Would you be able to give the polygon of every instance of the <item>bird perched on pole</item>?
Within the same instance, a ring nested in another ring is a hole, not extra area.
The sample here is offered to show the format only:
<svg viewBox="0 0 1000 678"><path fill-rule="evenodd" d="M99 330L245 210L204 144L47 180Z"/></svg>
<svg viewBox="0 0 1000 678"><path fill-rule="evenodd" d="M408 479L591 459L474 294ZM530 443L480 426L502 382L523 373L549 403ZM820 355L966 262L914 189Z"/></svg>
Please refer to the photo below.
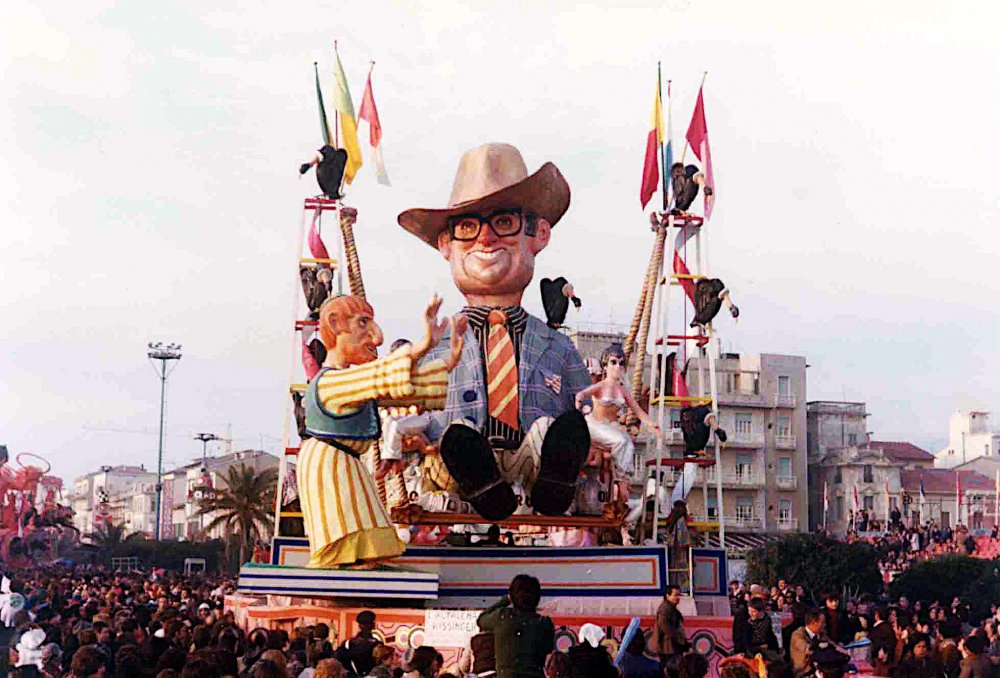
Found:
<svg viewBox="0 0 1000 678"><path fill-rule="evenodd" d="M696 314L689 326L694 327L703 327L709 324L718 313L723 305L728 308L733 318L739 318L739 308L732 303L728 289L720 279L699 279L695 285L693 304L695 308Z"/></svg>
<svg viewBox="0 0 1000 678"><path fill-rule="evenodd" d="M342 197L340 193L340 188L343 178L348 157L347 151L343 149L337 149L327 144L318 150L310 161L302 164L299 169L300 175L306 174L312 166L316 166L317 181L324 195L333 200L338 200Z"/></svg>
<svg viewBox="0 0 1000 678"><path fill-rule="evenodd" d="M687 211L693 203L698 194L700 187L705 185L705 177L694 164L685 166L681 163L675 163L671 169L671 178L673 193L675 197L675 214ZM705 190L707 195L711 195L711 188L706 186Z"/></svg>
<svg viewBox="0 0 1000 678"><path fill-rule="evenodd" d="M575 296L574 287L563 277L559 277L553 280L547 278L541 279L540 286L543 305L548 325L555 330L562 326L565 320L570 302L578 309L582 306L581 300Z"/></svg>

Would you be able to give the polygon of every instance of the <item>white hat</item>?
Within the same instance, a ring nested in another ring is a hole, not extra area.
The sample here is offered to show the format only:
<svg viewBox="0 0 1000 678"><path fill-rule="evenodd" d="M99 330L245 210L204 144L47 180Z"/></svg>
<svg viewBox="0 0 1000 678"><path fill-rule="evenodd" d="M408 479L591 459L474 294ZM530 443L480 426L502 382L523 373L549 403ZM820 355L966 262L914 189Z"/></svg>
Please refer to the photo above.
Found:
<svg viewBox="0 0 1000 678"><path fill-rule="evenodd" d="M579 634L579 640L581 644L585 642L589 643L592 647L597 648L606 635L603 629L595 624L591 623L585 623L580 627Z"/></svg>

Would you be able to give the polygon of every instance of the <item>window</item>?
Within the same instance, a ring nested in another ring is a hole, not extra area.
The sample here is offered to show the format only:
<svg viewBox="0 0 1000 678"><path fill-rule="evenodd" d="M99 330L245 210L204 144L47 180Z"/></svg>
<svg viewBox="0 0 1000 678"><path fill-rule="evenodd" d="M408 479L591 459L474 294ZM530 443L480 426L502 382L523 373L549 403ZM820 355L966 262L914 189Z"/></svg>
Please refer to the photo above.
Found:
<svg viewBox="0 0 1000 678"><path fill-rule="evenodd" d="M735 433L740 436L747 437L751 434L752 426L752 415L748 413L736 413L735 418Z"/></svg>
<svg viewBox="0 0 1000 678"><path fill-rule="evenodd" d="M868 511L874 511L874 496L870 495L863 496L863 508Z"/></svg>
<svg viewBox="0 0 1000 678"><path fill-rule="evenodd" d="M835 468L834 475L834 484L840 484L843 482L842 475L842 468L838 466Z"/></svg>
<svg viewBox="0 0 1000 678"><path fill-rule="evenodd" d="M751 455L743 454L738 454L736 457L736 464L735 464L737 476L741 478L749 478L752 474L753 457Z"/></svg>
<svg viewBox="0 0 1000 678"><path fill-rule="evenodd" d="M837 497L834 506L834 520L843 520L845 515L844 510L844 497Z"/></svg>
<svg viewBox="0 0 1000 678"><path fill-rule="evenodd" d="M792 503L790 499L779 499L778 521L782 523L789 523L792 518Z"/></svg>
<svg viewBox="0 0 1000 678"><path fill-rule="evenodd" d="M792 476L791 465L791 457L783 456L778 458L778 478L789 478Z"/></svg>
<svg viewBox="0 0 1000 678"><path fill-rule="evenodd" d="M851 446L856 446L857 444L857 434L853 433L851 433L847 435L848 441L848 445Z"/></svg>
<svg viewBox="0 0 1000 678"><path fill-rule="evenodd" d="M737 520L746 521L750 521L754 519L754 512L753 499L749 497L737 497L736 502L736 516Z"/></svg>
<svg viewBox="0 0 1000 678"><path fill-rule="evenodd" d="M777 419L777 436L779 437L786 438L791 436L791 420L789 416L779 416Z"/></svg>
<svg viewBox="0 0 1000 678"><path fill-rule="evenodd" d="M713 494L708 496L707 507L707 518L710 520L714 520L718 518L718 504L716 495Z"/></svg>
<svg viewBox="0 0 1000 678"><path fill-rule="evenodd" d="M671 428L680 428L680 410L676 408L671 408L669 411L670 424Z"/></svg>
<svg viewBox="0 0 1000 678"><path fill-rule="evenodd" d="M863 465L863 482L868 483L873 483L873 469L872 465Z"/></svg>
<svg viewBox="0 0 1000 678"><path fill-rule="evenodd" d="M778 376L778 395L783 396L787 396L791 395L790 376Z"/></svg>

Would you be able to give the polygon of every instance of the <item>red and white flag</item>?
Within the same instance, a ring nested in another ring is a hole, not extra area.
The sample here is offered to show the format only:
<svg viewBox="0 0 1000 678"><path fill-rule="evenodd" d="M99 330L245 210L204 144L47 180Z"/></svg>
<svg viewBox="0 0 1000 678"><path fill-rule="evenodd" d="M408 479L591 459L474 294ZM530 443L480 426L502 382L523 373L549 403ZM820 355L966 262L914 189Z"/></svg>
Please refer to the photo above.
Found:
<svg viewBox="0 0 1000 678"><path fill-rule="evenodd" d="M368 121L370 129L370 141L373 151L378 183L389 186L390 182L385 167L382 155L381 144L382 131L374 98L371 81L371 72L370 70L359 112L359 119Z"/></svg>
<svg viewBox="0 0 1000 678"><path fill-rule="evenodd" d="M856 485L853 489L853 508L856 514L860 510L859 501Z"/></svg>
<svg viewBox="0 0 1000 678"><path fill-rule="evenodd" d="M705 178L705 184L703 192L704 198L704 215L707 220L710 216L713 209L715 188L707 126L705 118L703 98L703 84L699 92L694 112L687 132L686 138L697 158L701 161Z"/></svg>

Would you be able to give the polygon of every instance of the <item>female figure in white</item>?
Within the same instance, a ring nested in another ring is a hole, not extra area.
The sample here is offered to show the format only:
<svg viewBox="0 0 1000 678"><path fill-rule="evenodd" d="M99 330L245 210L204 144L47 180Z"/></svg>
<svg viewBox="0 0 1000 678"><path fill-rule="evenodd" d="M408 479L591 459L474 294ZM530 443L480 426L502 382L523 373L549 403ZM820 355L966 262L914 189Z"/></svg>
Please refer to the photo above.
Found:
<svg viewBox="0 0 1000 678"><path fill-rule="evenodd" d="M630 435L619 422L619 414L626 407L643 423L656 432L657 436L662 435L658 425L639 406L625 386L623 379L626 367L625 354L620 344L610 344L601 355L602 380L577 393L575 406L581 410L585 399L591 398L593 403L592 409L586 416L592 444L608 448L615 463L615 478L618 485L618 499L628 500L630 483L629 476L634 472L635 456L634 445Z"/></svg>

